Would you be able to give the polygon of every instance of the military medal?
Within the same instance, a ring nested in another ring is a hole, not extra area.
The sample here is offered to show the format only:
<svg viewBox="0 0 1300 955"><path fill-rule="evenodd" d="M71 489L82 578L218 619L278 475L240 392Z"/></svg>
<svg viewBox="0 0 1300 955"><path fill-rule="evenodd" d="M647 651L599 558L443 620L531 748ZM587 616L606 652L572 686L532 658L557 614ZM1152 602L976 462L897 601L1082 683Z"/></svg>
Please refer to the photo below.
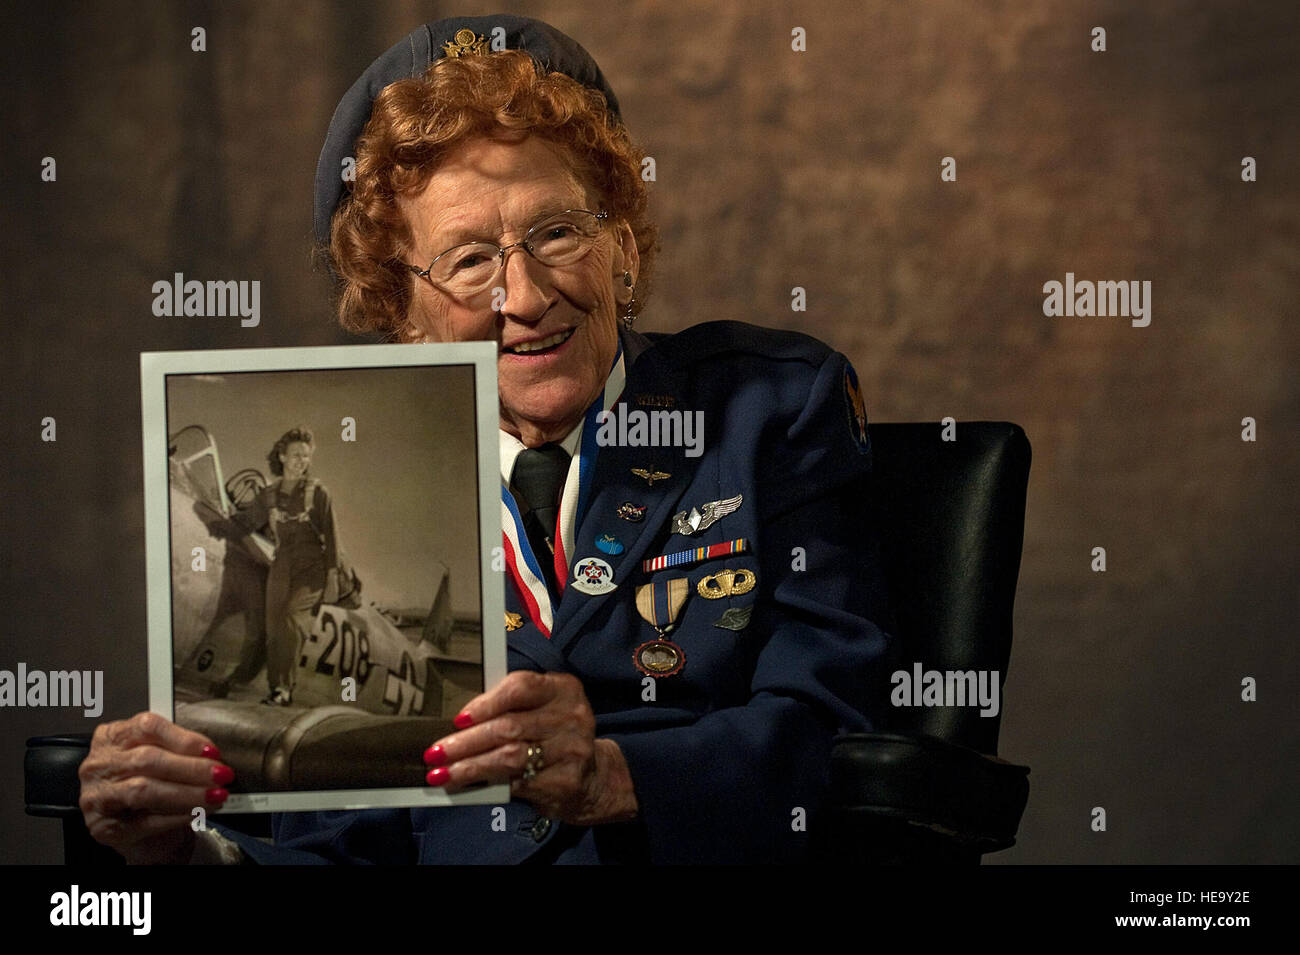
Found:
<svg viewBox="0 0 1300 955"><path fill-rule="evenodd" d="M506 611L504 615L505 619L505 627L508 632L520 629L523 625L523 619L521 615L517 613Z"/></svg>
<svg viewBox="0 0 1300 955"><path fill-rule="evenodd" d="M595 546L602 552L612 556L616 556L624 552L624 546L618 538L608 534L604 534L595 539Z"/></svg>
<svg viewBox="0 0 1300 955"><path fill-rule="evenodd" d="M697 592L706 599L717 599L744 594L752 590L756 583L756 576L753 571L746 569L735 570L725 569L698 581Z"/></svg>
<svg viewBox="0 0 1300 955"><path fill-rule="evenodd" d="M573 587L581 592L592 595L599 595L609 593L618 587L613 580L613 570L609 564L599 558L585 558L575 563Z"/></svg>
<svg viewBox="0 0 1300 955"><path fill-rule="evenodd" d="M666 638L674 627L690 591L690 581L684 577L642 585L637 588L635 600L638 612L658 633L659 637L637 646L632 661L641 672L654 677L672 676L684 667L685 655L681 647Z"/></svg>
<svg viewBox="0 0 1300 955"><path fill-rule="evenodd" d="M655 480L665 480L671 477L671 473L657 470L653 467L649 469L637 468L631 468L631 473L646 480L649 486L653 487Z"/></svg>
<svg viewBox="0 0 1300 955"><path fill-rule="evenodd" d="M646 505L636 505L629 501L623 503L618 507L616 512L618 517L633 523L640 523L644 518L646 510Z"/></svg>
<svg viewBox="0 0 1300 955"><path fill-rule="evenodd" d="M743 552L747 550L747 539L739 538L734 540L663 555L643 561L642 568L644 573L649 573L666 568L686 565L709 559Z"/></svg>
<svg viewBox="0 0 1300 955"><path fill-rule="evenodd" d="M634 663L639 670L647 675L658 678L674 675L683 668L685 660L684 653L676 643L662 639L655 639L639 646L634 653Z"/></svg>
<svg viewBox="0 0 1300 955"><path fill-rule="evenodd" d="M743 501L743 495L738 494L732 498L709 502L698 508L692 507L689 512L685 511L679 512L673 516L673 533L689 536L704 530L713 525L716 521L738 509Z"/></svg>

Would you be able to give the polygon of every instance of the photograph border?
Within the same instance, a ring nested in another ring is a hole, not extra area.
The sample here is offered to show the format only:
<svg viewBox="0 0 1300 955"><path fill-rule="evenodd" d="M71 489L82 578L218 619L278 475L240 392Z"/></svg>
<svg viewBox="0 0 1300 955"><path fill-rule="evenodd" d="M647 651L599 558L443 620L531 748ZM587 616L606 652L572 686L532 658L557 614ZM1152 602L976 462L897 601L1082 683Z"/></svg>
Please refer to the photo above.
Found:
<svg viewBox="0 0 1300 955"><path fill-rule="evenodd" d="M502 575L492 568L492 551L501 541L500 510L499 416L496 366L497 350L492 342L458 342L454 343L331 346L150 352L140 354L146 559L149 709L174 721L172 595L166 382L169 375L346 370L407 366L472 365L474 372L480 553L480 593L484 690L497 685L507 674ZM501 784L450 794L434 786L349 790L310 790L262 793L232 793L217 813L364 809L368 808L500 804L510 801L509 785Z"/></svg>

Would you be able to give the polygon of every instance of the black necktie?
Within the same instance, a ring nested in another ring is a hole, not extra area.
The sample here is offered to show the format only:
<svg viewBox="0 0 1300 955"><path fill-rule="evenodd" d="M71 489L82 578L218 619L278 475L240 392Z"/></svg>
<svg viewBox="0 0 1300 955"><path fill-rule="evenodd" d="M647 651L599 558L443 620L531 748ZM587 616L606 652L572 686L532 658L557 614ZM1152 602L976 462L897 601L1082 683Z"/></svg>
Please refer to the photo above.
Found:
<svg viewBox="0 0 1300 955"><path fill-rule="evenodd" d="M528 506L528 512L523 518L526 533L552 595L558 594L553 557L554 536L559 507L559 499L570 465L570 456L560 445L549 443L538 448L522 450L516 459L511 483Z"/></svg>

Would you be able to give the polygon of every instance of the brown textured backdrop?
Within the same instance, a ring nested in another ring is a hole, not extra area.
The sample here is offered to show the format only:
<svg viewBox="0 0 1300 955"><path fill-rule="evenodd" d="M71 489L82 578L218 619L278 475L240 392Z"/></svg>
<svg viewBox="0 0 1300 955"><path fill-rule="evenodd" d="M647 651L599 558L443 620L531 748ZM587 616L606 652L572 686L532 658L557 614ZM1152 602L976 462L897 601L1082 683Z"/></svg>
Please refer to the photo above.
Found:
<svg viewBox="0 0 1300 955"><path fill-rule="evenodd" d="M643 327L669 330L720 317L809 331L844 351L859 368L871 420L1006 419L1022 424L1035 447L1014 647L1004 700L1002 756L1032 766L1031 795L1017 846L993 862L1298 862L1297 579L1297 295L1300 267L1296 174L1300 27L1293 2L879 3L671 2L315 4L250 2L26 4L7 13L6 107L18 134L4 152L3 426L6 436L0 536L2 667L104 668L108 719L146 706L138 361L140 350L337 343L323 278L308 271L311 186L317 152L336 100L372 58L422 22L455 13L516 12L545 18L586 45L607 72L633 132L657 160L656 202L665 253ZM2 862L54 861L55 823L23 818L18 781L25 735L88 727L73 711L0 710ZM236 319L155 319L150 285L173 274L262 280L262 325L243 330ZM1153 321L1142 330L1121 319L1043 317L1041 285L1070 271L1080 278L1152 280ZM1242 676L1259 679L1259 702L1239 701ZM39 441L39 420L57 418L58 443ZM56 157L58 182L39 182L41 157ZM1260 181L1241 183L1239 161L1256 157ZM941 157L957 158L958 182L939 181ZM1089 831L1091 807L1107 808L1108 832ZM1107 548L1108 572L1089 571L1092 547ZM207 28L207 53L190 51L191 27ZM1259 441L1240 441L1242 417L1258 419ZM1107 28L1108 52L1090 51L1089 31ZM789 310L794 285L807 288L807 313ZM794 26L807 29L807 53L789 49Z"/></svg>

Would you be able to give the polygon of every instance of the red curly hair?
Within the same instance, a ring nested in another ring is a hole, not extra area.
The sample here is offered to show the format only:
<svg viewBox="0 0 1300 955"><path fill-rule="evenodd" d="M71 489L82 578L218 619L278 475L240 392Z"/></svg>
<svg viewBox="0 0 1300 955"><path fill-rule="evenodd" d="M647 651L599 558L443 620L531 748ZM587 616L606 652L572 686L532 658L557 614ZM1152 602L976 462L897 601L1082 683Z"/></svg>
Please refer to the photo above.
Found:
<svg viewBox="0 0 1300 955"><path fill-rule="evenodd" d="M410 341L418 337L408 318L416 277L404 266L413 236L396 200L426 186L442 159L461 143L474 137L536 135L557 144L570 158L579 180L594 190L613 219L627 220L641 256L633 313L638 312L646 299L657 247L657 231L648 216L648 190L641 174L643 155L607 107L603 95L560 73L545 73L528 53L516 50L436 60L422 77L398 81L383 89L375 99L372 114L356 144L356 178L351 193L344 196L333 217L328 259L339 281L338 318L343 327L353 332L377 332L389 341Z"/></svg>

